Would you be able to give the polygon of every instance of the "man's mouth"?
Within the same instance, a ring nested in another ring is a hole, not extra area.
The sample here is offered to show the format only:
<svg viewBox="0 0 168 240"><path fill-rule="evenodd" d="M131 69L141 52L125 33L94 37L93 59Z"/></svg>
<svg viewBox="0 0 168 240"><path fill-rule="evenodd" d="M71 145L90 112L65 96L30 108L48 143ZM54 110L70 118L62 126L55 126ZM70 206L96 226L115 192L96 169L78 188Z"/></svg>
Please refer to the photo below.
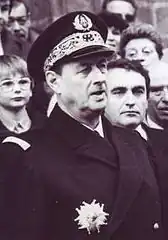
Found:
<svg viewBox="0 0 168 240"><path fill-rule="evenodd" d="M125 111L120 114L129 114L132 115L130 114L135 115L139 115L139 112L137 111Z"/></svg>
<svg viewBox="0 0 168 240"><path fill-rule="evenodd" d="M106 92L104 91L106 90L100 90L96 91L90 94L93 95L100 95Z"/></svg>

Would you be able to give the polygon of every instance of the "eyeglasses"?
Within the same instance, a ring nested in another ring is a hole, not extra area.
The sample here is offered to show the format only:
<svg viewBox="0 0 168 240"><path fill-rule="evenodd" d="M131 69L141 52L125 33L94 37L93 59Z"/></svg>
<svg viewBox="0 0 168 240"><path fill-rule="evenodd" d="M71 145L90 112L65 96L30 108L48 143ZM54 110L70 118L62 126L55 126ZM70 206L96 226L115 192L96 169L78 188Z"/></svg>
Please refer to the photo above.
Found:
<svg viewBox="0 0 168 240"><path fill-rule="evenodd" d="M17 80L9 79L5 79L1 80L0 85L0 89L4 92L9 92L13 91L17 83L18 86L19 84L20 89L25 90L26 90L30 89L31 85L31 81L29 77L22 77L24 78L16 79Z"/></svg>
<svg viewBox="0 0 168 240"><path fill-rule="evenodd" d="M15 17L9 17L8 24L10 27L15 21L19 23L19 25L25 25L28 19L28 17L26 16L22 16L24 17L19 17L13 18Z"/></svg>

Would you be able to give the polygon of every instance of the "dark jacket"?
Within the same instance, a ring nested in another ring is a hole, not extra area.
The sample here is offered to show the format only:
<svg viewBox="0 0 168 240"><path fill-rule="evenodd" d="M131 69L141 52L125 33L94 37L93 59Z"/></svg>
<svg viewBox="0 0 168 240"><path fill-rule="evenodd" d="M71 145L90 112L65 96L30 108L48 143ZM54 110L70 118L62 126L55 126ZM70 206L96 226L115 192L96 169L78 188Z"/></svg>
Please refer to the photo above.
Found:
<svg viewBox="0 0 168 240"><path fill-rule="evenodd" d="M31 147L24 154L19 147L11 145L13 149L12 154L17 156L15 171L12 176L5 179L5 205L0 216L1 224L0 239L5 240L13 239L36 240L83 240L87 239L98 240L164 240L163 234L161 214L161 207L159 201L159 195L154 176L149 163L146 150L140 138L131 132L117 127L111 127L105 118L104 123L105 139L99 136L73 119L63 112L56 106L43 132L41 131L33 136L34 141ZM89 235L86 229L78 229L79 227L75 220L78 216L76 209L83 205L83 201L90 204L95 199L97 203L104 204L104 211L110 215L107 218L107 225L100 226L100 234L96 230ZM4 144L5 149L1 148L2 156L7 150L9 155L9 163L14 162L9 152L10 146ZM154 227L159 222L159 228Z"/></svg>
<svg viewBox="0 0 168 240"><path fill-rule="evenodd" d="M168 238L168 183L168 136L168 132L164 130L161 130L150 128L144 124L142 125L146 132L148 136L148 142L149 146L151 149L151 153L153 157L155 172L158 182L158 184L160 188L160 192L162 203L163 220L166 237L167 240Z"/></svg>
<svg viewBox="0 0 168 240"><path fill-rule="evenodd" d="M16 39L9 31L5 30L4 30L1 35L2 35L2 45L4 52L4 54L10 54L8 55L12 54L17 55L24 58L25 59L23 52L24 50L20 48L20 47L17 42Z"/></svg>
<svg viewBox="0 0 168 240"><path fill-rule="evenodd" d="M38 129L41 129L44 125L47 118L43 113L42 115L39 111L35 111L33 112L29 112L29 116L32 122L31 121L31 126L29 130L28 131L21 134L22 138L23 139L31 142L31 136L32 132L33 132ZM6 137L10 136L14 136L19 137L20 135L19 133L19 135L13 132L12 132L5 127L1 121L0 122L0 144Z"/></svg>

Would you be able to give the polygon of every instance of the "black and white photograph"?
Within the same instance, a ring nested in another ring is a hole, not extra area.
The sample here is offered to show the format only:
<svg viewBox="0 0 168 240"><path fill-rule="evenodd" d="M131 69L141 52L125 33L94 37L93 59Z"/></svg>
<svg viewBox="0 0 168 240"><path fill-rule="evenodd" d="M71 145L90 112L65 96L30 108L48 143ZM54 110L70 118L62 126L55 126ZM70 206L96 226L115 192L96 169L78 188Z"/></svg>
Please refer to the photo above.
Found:
<svg viewBox="0 0 168 240"><path fill-rule="evenodd" d="M168 0L0 0L0 240L168 240L168 26Z"/></svg>

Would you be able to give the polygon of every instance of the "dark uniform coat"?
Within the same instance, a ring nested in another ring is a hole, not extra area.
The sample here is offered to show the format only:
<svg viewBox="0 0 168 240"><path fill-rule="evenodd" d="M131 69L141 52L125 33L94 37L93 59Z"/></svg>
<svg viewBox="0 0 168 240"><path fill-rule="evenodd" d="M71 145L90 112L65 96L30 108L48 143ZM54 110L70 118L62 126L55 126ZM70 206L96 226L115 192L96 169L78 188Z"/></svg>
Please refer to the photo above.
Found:
<svg viewBox="0 0 168 240"><path fill-rule="evenodd" d="M7 162L2 161L1 176L5 192L4 202L1 200L3 208L0 218L0 239L3 240L68 240L83 240L87 239L98 240L161 240L165 239L163 234L160 197L158 186L152 169L149 163L146 150L139 136L129 131L119 128L110 126L105 118L104 123L105 138L100 137L94 132L79 123L63 112L56 106L49 119L44 131L39 133L32 145L24 154L18 146L11 146L17 156L15 164L8 150L10 144L3 144L9 156L8 160L11 167L6 176L4 173L6 168ZM94 199L101 205L104 204L103 211L109 214L107 217L107 225L100 226L100 233L96 229L89 234L86 229L79 229L78 221L74 221L79 215L75 208L80 209L84 202L91 204ZM1 149L2 155L5 154L4 149Z"/></svg>

